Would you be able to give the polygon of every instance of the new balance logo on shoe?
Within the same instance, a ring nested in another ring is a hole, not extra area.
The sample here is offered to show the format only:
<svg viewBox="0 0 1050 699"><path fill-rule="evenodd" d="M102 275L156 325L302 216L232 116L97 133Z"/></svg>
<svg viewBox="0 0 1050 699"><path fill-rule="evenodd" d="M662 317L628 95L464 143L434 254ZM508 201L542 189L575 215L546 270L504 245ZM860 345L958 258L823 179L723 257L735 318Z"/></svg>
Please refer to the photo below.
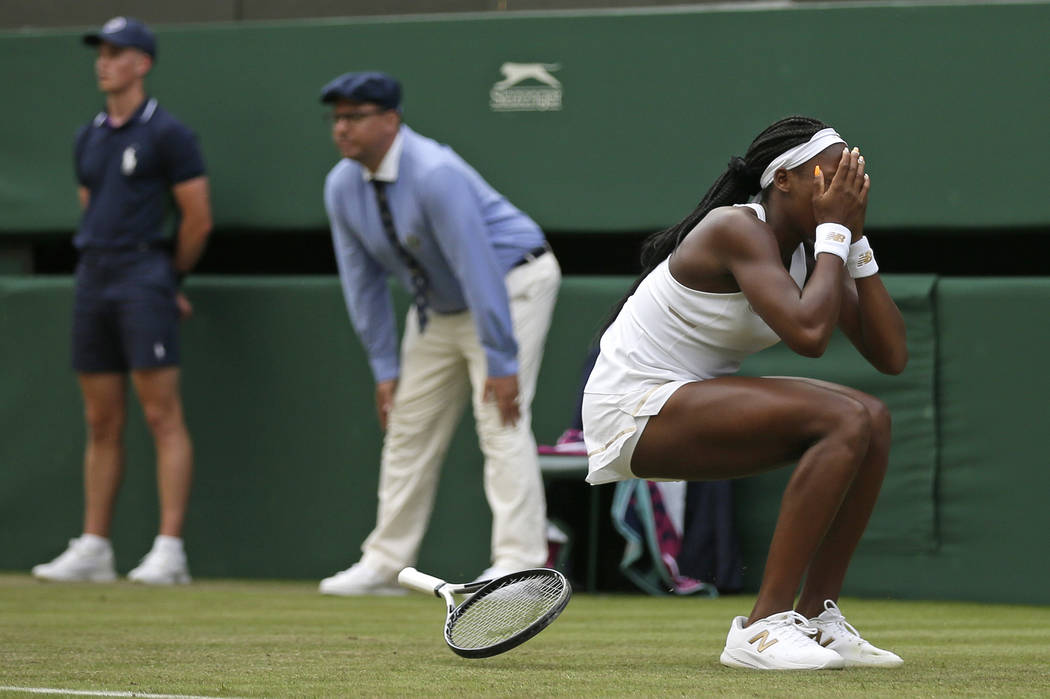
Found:
<svg viewBox="0 0 1050 699"><path fill-rule="evenodd" d="M824 638L823 631L818 629L818 630L813 639L817 643L823 647L827 647L834 642L834 637L828 636L825 641L821 639Z"/></svg>
<svg viewBox="0 0 1050 699"><path fill-rule="evenodd" d="M760 633L749 639L748 643L754 644L758 641L757 652L761 653L762 652L771 646L777 643L779 639L775 638L769 641L769 630Z"/></svg>
<svg viewBox="0 0 1050 699"><path fill-rule="evenodd" d="M739 616L735 618L727 635L726 645L719 660L722 664L732 667L761 670L817 670L842 668L844 664L843 658L836 652L813 642L813 630L804 617L792 610L771 615L744 627L747 617Z"/></svg>

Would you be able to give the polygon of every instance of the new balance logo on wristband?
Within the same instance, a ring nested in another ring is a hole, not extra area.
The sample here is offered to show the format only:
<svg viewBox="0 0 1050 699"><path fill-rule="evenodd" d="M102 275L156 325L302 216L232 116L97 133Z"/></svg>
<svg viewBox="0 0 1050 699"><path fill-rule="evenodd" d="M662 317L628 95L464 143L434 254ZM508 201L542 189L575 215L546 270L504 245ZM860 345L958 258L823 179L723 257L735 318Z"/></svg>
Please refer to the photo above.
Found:
<svg viewBox="0 0 1050 699"><path fill-rule="evenodd" d="M873 255L871 250L867 250L859 256L856 262L856 266L860 267L872 261Z"/></svg>
<svg viewBox="0 0 1050 699"><path fill-rule="evenodd" d="M837 255L845 265L851 248L849 241L852 235L848 228L838 223L825 222L818 225L815 232L814 249L814 254L829 253Z"/></svg>

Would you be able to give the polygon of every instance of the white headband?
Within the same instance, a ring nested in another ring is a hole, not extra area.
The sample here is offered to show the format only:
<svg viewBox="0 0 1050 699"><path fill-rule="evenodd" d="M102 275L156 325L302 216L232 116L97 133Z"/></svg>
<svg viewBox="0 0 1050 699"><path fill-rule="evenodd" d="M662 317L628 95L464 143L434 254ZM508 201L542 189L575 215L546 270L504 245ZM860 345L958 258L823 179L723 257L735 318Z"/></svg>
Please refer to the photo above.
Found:
<svg viewBox="0 0 1050 699"><path fill-rule="evenodd" d="M781 168L789 170L804 163L830 146L839 143L846 143L833 128L826 128L815 133L808 142L799 145L790 149L773 160L762 173L760 180L760 185L763 190L772 183L775 172Z"/></svg>

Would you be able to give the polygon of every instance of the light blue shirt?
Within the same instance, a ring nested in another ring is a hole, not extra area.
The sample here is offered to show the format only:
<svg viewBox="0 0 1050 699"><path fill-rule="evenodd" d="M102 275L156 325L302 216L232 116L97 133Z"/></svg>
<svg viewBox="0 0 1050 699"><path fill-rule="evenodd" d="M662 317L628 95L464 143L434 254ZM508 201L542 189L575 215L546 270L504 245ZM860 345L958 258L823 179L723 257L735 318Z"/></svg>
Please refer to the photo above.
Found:
<svg viewBox="0 0 1050 699"><path fill-rule="evenodd" d="M429 282L427 301L431 313L448 314L470 310L488 362L488 376L505 376L518 373L517 349L504 279L508 271L530 251L543 245L545 239L538 225L485 182L479 174L449 147L422 136L402 124L396 141L374 174L355 161L343 158L327 175L324 195L344 296L350 319L364 346L377 382L399 377L396 327L387 279L391 274L407 289L411 290L411 274L389 241L382 224L371 179L387 181L386 192L399 241L425 271Z"/></svg>

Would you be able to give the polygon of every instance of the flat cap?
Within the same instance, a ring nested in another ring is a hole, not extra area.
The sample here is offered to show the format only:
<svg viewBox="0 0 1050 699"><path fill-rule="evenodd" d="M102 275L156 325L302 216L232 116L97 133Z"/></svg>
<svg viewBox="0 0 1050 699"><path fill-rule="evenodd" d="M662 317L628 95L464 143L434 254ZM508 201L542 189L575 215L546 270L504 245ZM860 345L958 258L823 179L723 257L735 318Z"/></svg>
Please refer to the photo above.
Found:
<svg viewBox="0 0 1050 699"><path fill-rule="evenodd" d="M331 103L341 99L356 102L374 103L386 109L396 109L400 107L401 97L401 86L395 78L380 72L353 72L343 74L331 81L321 89L321 103Z"/></svg>
<svg viewBox="0 0 1050 699"><path fill-rule="evenodd" d="M94 46L104 42L121 47L131 47L142 51L156 59L156 41L153 32L141 21L130 17L118 16L107 21L98 32L86 34L82 37L83 42L88 45Z"/></svg>

